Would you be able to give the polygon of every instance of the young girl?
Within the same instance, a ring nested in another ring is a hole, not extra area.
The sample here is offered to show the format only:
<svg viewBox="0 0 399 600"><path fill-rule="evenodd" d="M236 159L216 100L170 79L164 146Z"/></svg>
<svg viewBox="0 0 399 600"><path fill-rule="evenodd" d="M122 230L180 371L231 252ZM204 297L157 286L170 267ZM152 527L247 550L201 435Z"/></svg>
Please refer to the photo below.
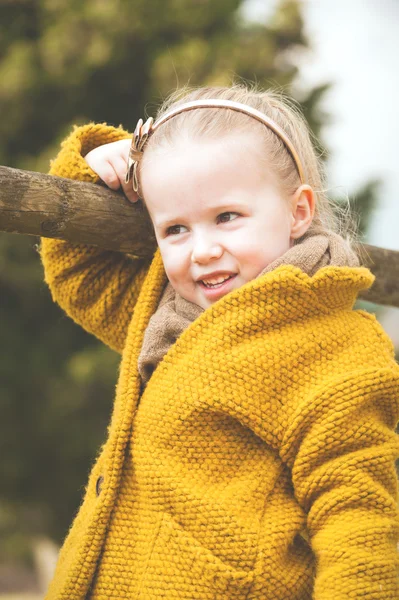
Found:
<svg viewBox="0 0 399 600"><path fill-rule="evenodd" d="M52 164L51 174L94 182L100 177L114 189L121 183L132 200L142 199L150 214L159 246L151 262L90 246L43 238L41 248L46 280L54 298L73 319L123 355L109 435L90 475L84 501L64 544L48 599L310 600L399 599L398 544L399 536L398 483L394 465L399 452L395 427L399 419L399 366L395 363L393 345L372 314L352 309L359 291L370 287L374 278L337 231L333 212L324 194L322 174L303 118L286 102L271 93L235 86L228 88L203 88L169 99L155 121L139 122L129 154L130 136L120 128L92 124L75 129Z"/></svg>

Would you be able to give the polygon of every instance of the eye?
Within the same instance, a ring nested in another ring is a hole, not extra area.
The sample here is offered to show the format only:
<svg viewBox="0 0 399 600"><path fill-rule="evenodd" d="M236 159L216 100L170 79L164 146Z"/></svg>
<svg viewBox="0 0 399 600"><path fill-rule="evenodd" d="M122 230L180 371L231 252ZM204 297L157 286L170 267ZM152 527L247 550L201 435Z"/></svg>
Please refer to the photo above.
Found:
<svg viewBox="0 0 399 600"><path fill-rule="evenodd" d="M182 232L178 231L179 228L184 228L184 226L176 224L178 225L169 226L166 230L166 236L172 235L176 235L180 233Z"/></svg>
<svg viewBox="0 0 399 600"><path fill-rule="evenodd" d="M219 222L223 222L223 223L235 220L235 217L240 216L240 214L235 212L225 212L218 215L218 218ZM231 215L235 216L232 218L230 218Z"/></svg>

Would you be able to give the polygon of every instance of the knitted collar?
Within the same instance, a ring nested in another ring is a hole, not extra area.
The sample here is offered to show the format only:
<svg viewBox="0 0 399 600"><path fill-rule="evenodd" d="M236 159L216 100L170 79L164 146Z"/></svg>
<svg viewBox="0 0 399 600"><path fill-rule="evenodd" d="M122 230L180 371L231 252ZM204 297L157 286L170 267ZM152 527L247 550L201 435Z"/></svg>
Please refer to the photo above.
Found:
<svg viewBox="0 0 399 600"><path fill-rule="evenodd" d="M182 333L204 310L199 306L182 298L168 282L156 311L152 316L145 332L142 348L138 360L138 367L143 385L146 385L156 367L168 350ZM318 231L312 231L303 236L284 254L270 264L259 274L257 278L283 265L292 265L298 267L305 273L312 277L320 268L327 266L345 266L354 267L359 266L359 260L354 252L341 236L337 234Z"/></svg>

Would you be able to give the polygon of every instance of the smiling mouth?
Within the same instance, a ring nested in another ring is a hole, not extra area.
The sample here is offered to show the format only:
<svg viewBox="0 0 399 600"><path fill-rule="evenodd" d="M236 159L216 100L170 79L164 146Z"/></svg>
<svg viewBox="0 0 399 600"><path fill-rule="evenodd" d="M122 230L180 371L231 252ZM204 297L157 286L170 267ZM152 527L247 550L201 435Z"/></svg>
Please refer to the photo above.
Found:
<svg viewBox="0 0 399 600"><path fill-rule="evenodd" d="M229 279L231 279L237 275L235 274L234 274L226 277L226 278L219 282L214 284L208 283L203 280L200 280L200 283L207 288L211 289L215 289L220 287L226 283Z"/></svg>

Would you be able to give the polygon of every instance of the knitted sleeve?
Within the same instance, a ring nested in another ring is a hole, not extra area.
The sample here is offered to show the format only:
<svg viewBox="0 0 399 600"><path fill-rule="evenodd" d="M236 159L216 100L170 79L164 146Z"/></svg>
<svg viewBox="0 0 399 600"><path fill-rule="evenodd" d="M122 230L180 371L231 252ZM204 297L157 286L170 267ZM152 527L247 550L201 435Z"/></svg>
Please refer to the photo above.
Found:
<svg viewBox="0 0 399 600"><path fill-rule="evenodd" d="M46 238L41 238L40 253L44 268L45 280L49 287L53 298L74 321L118 352L123 350L128 327L138 295L149 265L141 260L137 260L118 252L101 249L93 246ZM59 154L51 165L50 174L83 181L97 183L99 178L82 157L97 146L130 137L126 131L103 124L89 124L81 127L75 127L72 133L63 142Z"/></svg>
<svg viewBox="0 0 399 600"><path fill-rule="evenodd" d="M323 390L304 401L296 408L286 432L282 449L283 460L291 467L295 496L307 515L307 522L311 545L317 560L317 570L314 591L315 600L345 600L360 598L371 600L393 600L399 598L399 564L398 545L399 539L398 480L394 462L399 456L399 438L394 431L399 419L398 369L396 364L391 368L361 369L340 377Z"/></svg>

